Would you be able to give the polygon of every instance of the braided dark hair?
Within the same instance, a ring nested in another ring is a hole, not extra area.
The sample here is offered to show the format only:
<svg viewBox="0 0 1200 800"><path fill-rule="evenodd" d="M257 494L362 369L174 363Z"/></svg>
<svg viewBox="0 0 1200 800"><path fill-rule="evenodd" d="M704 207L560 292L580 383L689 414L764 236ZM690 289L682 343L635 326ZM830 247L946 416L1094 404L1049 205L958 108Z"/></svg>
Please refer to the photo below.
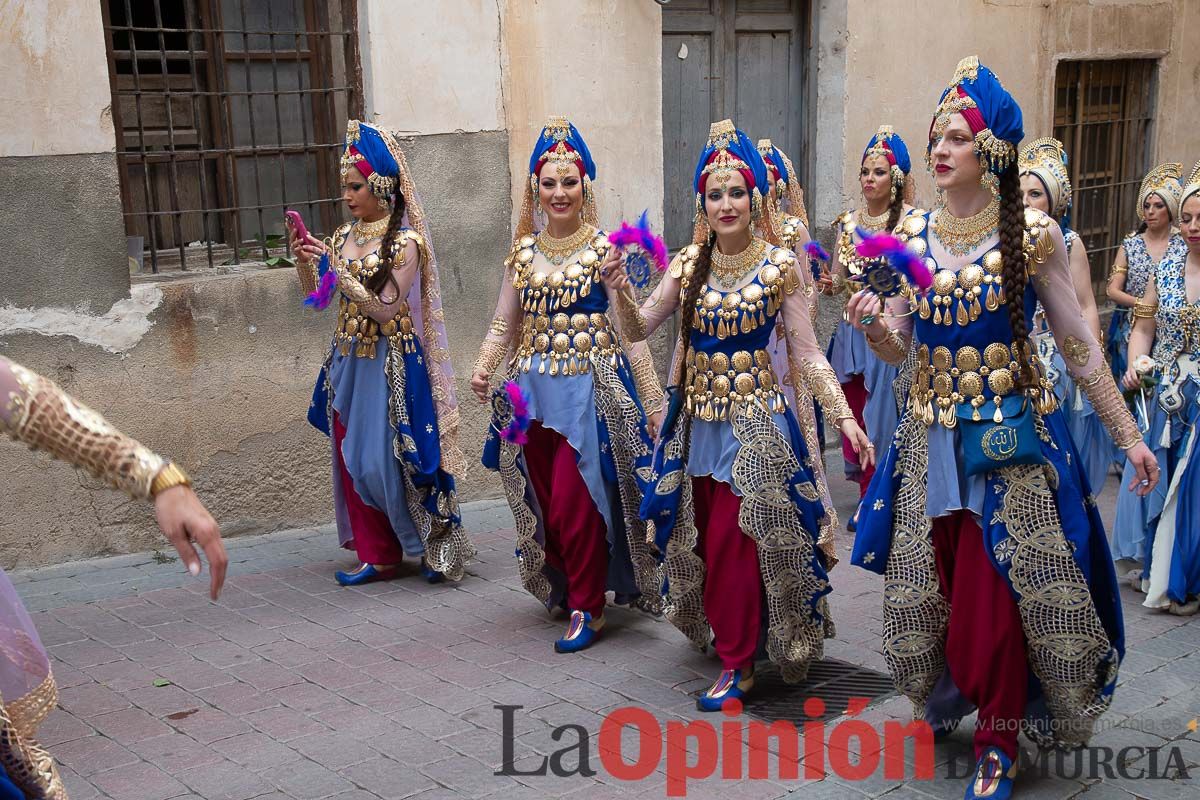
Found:
<svg viewBox="0 0 1200 800"><path fill-rule="evenodd" d="M1002 260L1002 283L1008 311L1018 369L1015 379L1016 385L1021 388L1032 388L1038 386L1038 377L1032 367L1028 328L1026 323L1024 298L1027 281L1027 268L1023 245L1025 230L1024 200L1020 187L1019 173L1016 164L1011 164L999 176L999 241Z"/></svg>
<svg viewBox="0 0 1200 800"><path fill-rule="evenodd" d="M907 180L903 175L900 179L894 182L894 196L890 203L888 219L886 225L886 230L890 232L894 230L899 223L905 201L905 189Z"/></svg>
<svg viewBox="0 0 1200 800"><path fill-rule="evenodd" d="M715 234L710 232L707 241L701 246L691 275L687 277L688 283L681 305L680 314L680 354L678 372L674 383L682 388L686 374L686 360L695 314L695 307L710 274Z"/></svg>
<svg viewBox="0 0 1200 800"><path fill-rule="evenodd" d="M391 197L392 203L392 211L387 230L384 235L379 253L382 264L379 270L370 278L365 283L366 288L377 295L381 294L389 282L396 286L392 275L391 263L396 253L398 236L406 210L405 199L398 188Z"/></svg>

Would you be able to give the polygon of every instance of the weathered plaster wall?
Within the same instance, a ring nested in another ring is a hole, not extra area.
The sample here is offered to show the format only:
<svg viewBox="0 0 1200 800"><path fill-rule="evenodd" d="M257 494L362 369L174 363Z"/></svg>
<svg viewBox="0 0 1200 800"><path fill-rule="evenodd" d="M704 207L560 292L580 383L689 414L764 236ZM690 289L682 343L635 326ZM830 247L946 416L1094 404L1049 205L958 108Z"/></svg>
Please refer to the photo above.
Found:
<svg viewBox="0 0 1200 800"><path fill-rule="evenodd" d="M848 5L849 38L846 65L846 84L850 89L844 107L846 140L842 179L844 204L857 203L857 157L879 123L893 124L912 150L919 200L932 202L932 184L922 162L930 115L959 58L973 53L994 70L1022 106L1027 139L1050 134L1053 105L1053 84L1057 63L1063 59L1157 57L1160 61L1155 150L1160 161L1169 157L1190 162L1200 155L1200 132L1197 128L1194 99L1200 72L1200 50L1189 44L1200 31L1200 1L1191 0L900 0L883 15L871 0L852 0Z"/></svg>
<svg viewBox="0 0 1200 800"><path fill-rule="evenodd" d="M518 211L531 149L549 114L567 114L586 140L597 165L597 197L602 225L611 226L648 208L655 225L662 229L661 10L654 3L625 0L575 0L566 18L560 0L511 0L504 2L501 28L505 114L511 139L509 163L512 179L514 209Z"/></svg>

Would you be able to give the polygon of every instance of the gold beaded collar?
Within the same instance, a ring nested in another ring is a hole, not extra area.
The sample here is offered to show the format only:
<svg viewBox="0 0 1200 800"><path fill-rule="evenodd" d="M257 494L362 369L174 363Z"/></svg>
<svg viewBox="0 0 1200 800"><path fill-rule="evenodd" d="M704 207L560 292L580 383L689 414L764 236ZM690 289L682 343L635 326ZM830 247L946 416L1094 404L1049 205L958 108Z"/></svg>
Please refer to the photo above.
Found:
<svg viewBox="0 0 1200 800"><path fill-rule="evenodd" d="M584 247L596 233L596 228L583 223L574 233L566 237L559 239L552 237L544 230L536 234L535 247L554 265L560 265L569 257Z"/></svg>
<svg viewBox="0 0 1200 800"><path fill-rule="evenodd" d="M711 253L712 265L711 272L720 287L724 289L730 289L742 280L751 269L761 264L767 247L766 240L754 238L748 247L739 253L730 255L723 254L714 246Z"/></svg>
<svg viewBox="0 0 1200 800"><path fill-rule="evenodd" d="M890 213L890 208L886 209L881 215L871 216L865 207L857 209L857 217L858 225L870 231L877 231L885 229Z"/></svg>
<svg viewBox="0 0 1200 800"><path fill-rule="evenodd" d="M938 240L949 253L956 256L964 256L977 248L999 228L999 198L993 197L986 207L978 213L968 218L959 218L951 215L945 207L940 208L931 224L931 230Z"/></svg>
<svg viewBox="0 0 1200 800"><path fill-rule="evenodd" d="M362 247L371 241L380 239L385 235L390 222L391 214L371 223L361 220L356 220L350 228L356 245Z"/></svg>

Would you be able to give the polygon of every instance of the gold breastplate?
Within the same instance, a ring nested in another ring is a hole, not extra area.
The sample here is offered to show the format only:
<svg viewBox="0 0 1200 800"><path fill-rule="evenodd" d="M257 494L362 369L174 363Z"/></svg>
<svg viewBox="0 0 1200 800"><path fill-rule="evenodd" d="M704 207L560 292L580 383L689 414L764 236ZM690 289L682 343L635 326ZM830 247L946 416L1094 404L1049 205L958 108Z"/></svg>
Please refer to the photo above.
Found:
<svg viewBox="0 0 1200 800"><path fill-rule="evenodd" d="M752 403L772 413L780 413L785 409L785 403L772 369L770 355L766 350L737 351L730 356L724 353L708 354L689 348L686 361L686 378L685 403L687 412L705 421L725 421L744 404Z"/></svg>
<svg viewBox="0 0 1200 800"><path fill-rule="evenodd" d="M393 345L403 346L404 352L414 352L414 330L407 302L403 303L395 317L381 324L361 311L356 303L340 294L338 321L334 339L340 353L345 356L353 352L356 357L375 358L378 340L382 337L390 339L397 338ZM364 284L386 266L377 251L370 253L361 258L348 259L340 254L350 226L345 224L335 233L332 257L338 258L354 277Z"/></svg>

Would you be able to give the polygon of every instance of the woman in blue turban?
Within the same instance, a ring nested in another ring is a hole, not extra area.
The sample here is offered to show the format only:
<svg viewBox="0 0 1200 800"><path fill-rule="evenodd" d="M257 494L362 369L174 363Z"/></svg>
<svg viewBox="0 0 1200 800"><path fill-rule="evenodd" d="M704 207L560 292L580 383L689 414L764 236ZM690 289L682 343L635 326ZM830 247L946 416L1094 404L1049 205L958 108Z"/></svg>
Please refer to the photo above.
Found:
<svg viewBox="0 0 1200 800"><path fill-rule="evenodd" d="M619 601L656 613L660 605L655 560L646 542L646 527L638 514L642 481L648 477L651 449L647 415L657 419L663 396L646 344L630 345L641 336L611 312L611 294L600 280L600 264L611 249L605 233L599 230L592 182L597 168L581 135L565 117L552 117L540 133L530 158L522 209L491 327L472 372L471 387L481 402L488 401L491 375L503 366L506 390L494 405L494 421L484 453L484 465L498 470L516 521L518 569L524 587L549 609L562 608L569 616L566 632L555 643L556 652L574 653L593 645L605 624L606 590L612 590ZM516 384L531 422L522 442L499 436L515 414L507 390Z"/></svg>
<svg viewBox="0 0 1200 800"><path fill-rule="evenodd" d="M905 217L897 232L933 272L932 287L909 298L890 298L884 315L879 298L867 289L853 296L846 311L879 356L897 365L916 348L915 374L907 408L861 506L852 562L884 575L884 654L897 687L938 731L948 731L972 708L979 708L974 740L978 767L964 797L1008 798L1012 791L1021 729L1040 744L1077 746L1087 742L1097 718L1110 704L1124 645L1120 600L1104 530L1062 415L1030 344L1029 330L1038 299L1072 374L1138 472L1137 491L1149 492L1159 471L1122 399L1094 334L1082 318L1071 277L1063 234L1052 218L1022 204L1016 149L1023 135L1021 109L992 72L972 56L961 61L931 121L927 160L944 203L937 210Z"/></svg>
<svg viewBox="0 0 1200 800"><path fill-rule="evenodd" d="M726 700L743 697L753 686L755 661L763 651L789 681L802 681L810 664L823 658L823 639L833 631L826 596L830 590L828 571L836 562L834 543L835 514L824 501L826 491L812 465L821 455L809 449L783 386L790 382L819 400L828 417L868 455L869 442L855 421L815 337L806 296L801 291L797 255L754 235L757 222L773 235L762 192L769 182L765 163L747 136L726 119L713 125L695 171L696 222L693 243L683 249L638 314L647 335L680 310L680 336L673 361L671 398L654 458L653 485L646 491L641 515L654 523L658 552L662 554L667 617L699 647L713 646L722 666L716 680L697 702L702 711L717 711ZM611 288L619 290L627 280L618 259L610 257L603 267ZM777 365L769 348L775 338L785 342L783 363Z"/></svg>

